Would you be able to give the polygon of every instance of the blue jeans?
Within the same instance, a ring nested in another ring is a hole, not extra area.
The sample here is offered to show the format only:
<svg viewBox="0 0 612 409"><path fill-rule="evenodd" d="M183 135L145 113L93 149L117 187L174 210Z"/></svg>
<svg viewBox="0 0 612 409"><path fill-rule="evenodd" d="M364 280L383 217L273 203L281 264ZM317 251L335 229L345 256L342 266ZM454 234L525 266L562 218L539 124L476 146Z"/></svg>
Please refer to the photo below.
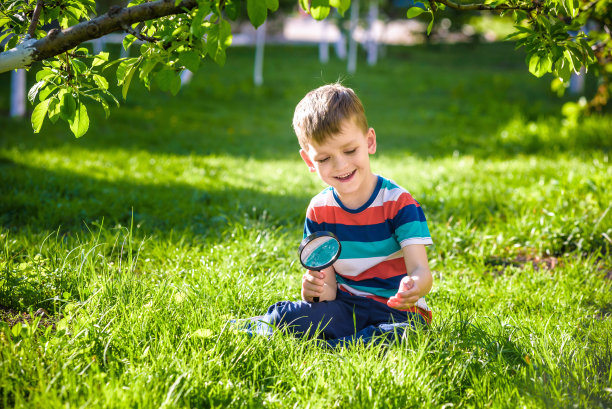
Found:
<svg viewBox="0 0 612 409"><path fill-rule="evenodd" d="M377 301L362 297L352 295L339 290L335 300L312 303L301 301L283 301L272 305L261 319L280 328L285 328L299 336L312 337L316 336L332 346L351 342L355 340L367 343L379 336L392 334L396 330L400 334L407 326L412 327L415 323L426 324L425 320L420 314L416 313L397 310Z"/></svg>

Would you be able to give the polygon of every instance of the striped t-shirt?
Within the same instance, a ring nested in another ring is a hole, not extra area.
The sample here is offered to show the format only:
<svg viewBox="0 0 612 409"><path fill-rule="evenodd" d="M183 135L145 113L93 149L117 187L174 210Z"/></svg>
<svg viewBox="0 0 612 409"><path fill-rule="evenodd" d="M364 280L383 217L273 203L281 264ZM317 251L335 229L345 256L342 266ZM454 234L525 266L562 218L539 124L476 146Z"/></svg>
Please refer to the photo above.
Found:
<svg viewBox="0 0 612 409"><path fill-rule="evenodd" d="M401 280L407 273L401 248L407 245L416 244L431 245L432 241L424 214L419 204L407 191L388 179L378 176L377 184L369 200L358 209L349 209L343 205L332 187L327 188L312 199L307 211L303 237L317 231L330 231L336 235L341 243L342 250L339 258L334 264L339 290L373 299L386 304L388 299L397 293ZM422 297L416 305L422 311L414 310L425 316L428 321L431 317L431 312Z"/></svg>

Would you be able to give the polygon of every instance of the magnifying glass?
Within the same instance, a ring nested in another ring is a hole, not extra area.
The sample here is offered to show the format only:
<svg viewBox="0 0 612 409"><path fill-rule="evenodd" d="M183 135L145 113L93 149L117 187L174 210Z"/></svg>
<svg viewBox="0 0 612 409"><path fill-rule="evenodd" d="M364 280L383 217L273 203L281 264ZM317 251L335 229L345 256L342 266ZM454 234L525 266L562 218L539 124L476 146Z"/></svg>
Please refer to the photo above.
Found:
<svg viewBox="0 0 612 409"><path fill-rule="evenodd" d="M341 250L341 244L335 235L328 231L320 231L311 234L302 241L299 247L298 254L301 263L307 270L320 271L332 265L339 257ZM314 297L313 302L319 302L319 297Z"/></svg>

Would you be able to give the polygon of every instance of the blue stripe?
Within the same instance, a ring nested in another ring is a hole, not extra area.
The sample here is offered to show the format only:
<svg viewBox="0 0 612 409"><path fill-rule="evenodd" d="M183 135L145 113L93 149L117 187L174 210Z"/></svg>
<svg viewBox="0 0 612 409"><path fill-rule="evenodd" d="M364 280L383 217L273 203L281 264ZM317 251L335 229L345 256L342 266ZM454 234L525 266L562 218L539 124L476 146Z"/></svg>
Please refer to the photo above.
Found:
<svg viewBox="0 0 612 409"><path fill-rule="evenodd" d="M423 222L426 221L425 216L421 207L414 204L410 204L403 207L397 213L393 218L393 225L398 226L402 224L415 221L419 221Z"/></svg>
<svg viewBox="0 0 612 409"><path fill-rule="evenodd" d="M347 259L366 258L387 256L392 254L401 249L400 248L399 244L395 238L390 238L385 240L374 242L341 241L342 249L340 259Z"/></svg>
<svg viewBox="0 0 612 409"><path fill-rule="evenodd" d="M397 276L386 279L379 278L377 277L364 280L352 280L349 278L336 275L337 281L348 285L353 287L360 286L366 288L393 289L397 292L402 279L406 274L404 273Z"/></svg>
<svg viewBox="0 0 612 409"><path fill-rule="evenodd" d="M396 229L395 233L396 237L399 242L411 238L430 238L430 233L426 222L422 222L414 221L416 222L407 223L400 226Z"/></svg>
<svg viewBox="0 0 612 409"><path fill-rule="evenodd" d="M344 278L337 276L338 283L342 284L346 284L357 290L361 291L382 297L387 298L394 296L397 292L399 288L399 282L397 287L393 288L384 288L370 287L359 285L352 285L351 283L345 282L346 280Z"/></svg>
<svg viewBox="0 0 612 409"><path fill-rule="evenodd" d="M317 231L331 231L342 241L352 241L373 242L385 240L392 237L392 229L390 220L382 223L369 225L349 225L329 223L317 223L307 218L306 223L306 230L311 233Z"/></svg>

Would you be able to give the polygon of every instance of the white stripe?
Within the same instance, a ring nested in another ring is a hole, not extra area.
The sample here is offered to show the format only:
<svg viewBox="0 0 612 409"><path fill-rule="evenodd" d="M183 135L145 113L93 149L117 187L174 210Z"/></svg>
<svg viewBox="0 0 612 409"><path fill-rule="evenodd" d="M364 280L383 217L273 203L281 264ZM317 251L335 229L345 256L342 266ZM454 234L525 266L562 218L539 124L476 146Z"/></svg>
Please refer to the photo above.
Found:
<svg viewBox="0 0 612 409"><path fill-rule="evenodd" d="M398 258L403 257L401 250L399 250L388 256L365 258L341 259L334 263L334 269L343 276L350 277L354 277L375 266L382 262Z"/></svg>
<svg viewBox="0 0 612 409"><path fill-rule="evenodd" d="M429 237L420 237L418 238L409 238L404 240L400 242L400 247L404 247L408 245L420 244L425 245L432 245L433 243L432 239Z"/></svg>
<svg viewBox="0 0 612 409"><path fill-rule="evenodd" d="M348 285L344 284L340 284L340 286L345 288L347 290L354 295L367 297L365 296L376 296L373 294L358 290ZM428 306L425 299L422 297L417 301L416 305L417 307L422 309L426 311L431 311Z"/></svg>

